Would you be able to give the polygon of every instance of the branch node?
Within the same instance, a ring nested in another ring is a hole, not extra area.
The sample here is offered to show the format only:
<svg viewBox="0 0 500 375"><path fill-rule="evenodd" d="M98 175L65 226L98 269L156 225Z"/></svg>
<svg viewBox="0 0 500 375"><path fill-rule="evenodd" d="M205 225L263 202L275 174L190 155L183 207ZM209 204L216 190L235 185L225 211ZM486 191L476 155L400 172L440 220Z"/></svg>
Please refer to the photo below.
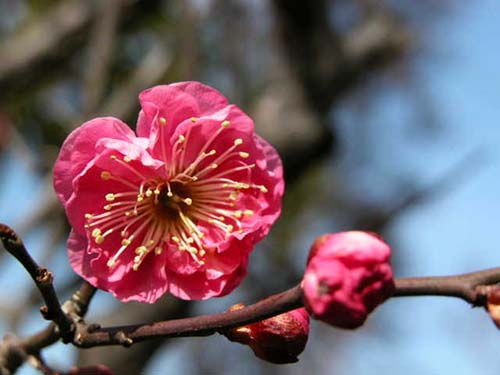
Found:
<svg viewBox="0 0 500 375"><path fill-rule="evenodd" d="M42 305L39 310L42 316L45 320L52 320L52 317L50 313L49 309L46 305Z"/></svg>
<svg viewBox="0 0 500 375"><path fill-rule="evenodd" d="M87 326L87 331L88 333L92 333L95 332L101 328L101 325L96 323L92 323Z"/></svg>
<svg viewBox="0 0 500 375"><path fill-rule="evenodd" d="M133 340L129 337L126 335L124 331L119 331L117 332L116 332L113 338L116 343L123 346L124 347L128 348L129 347L133 344Z"/></svg>
<svg viewBox="0 0 500 375"><path fill-rule="evenodd" d="M43 285L47 286L53 283L53 274L45 268L41 268L39 271L35 281L40 284Z"/></svg>
<svg viewBox="0 0 500 375"><path fill-rule="evenodd" d="M83 340L83 335L81 333L77 333L73 341L73 342L76 346L80 346L82 344Z"/></svg>

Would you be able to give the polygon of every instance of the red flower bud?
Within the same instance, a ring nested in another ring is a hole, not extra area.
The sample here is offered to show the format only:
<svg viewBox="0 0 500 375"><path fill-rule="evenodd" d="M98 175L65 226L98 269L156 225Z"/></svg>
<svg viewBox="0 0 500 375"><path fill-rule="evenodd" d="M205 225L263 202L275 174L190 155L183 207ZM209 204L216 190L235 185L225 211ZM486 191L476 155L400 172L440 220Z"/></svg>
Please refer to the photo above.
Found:
<svg viewBox="0 0 500 375"><path fill-rule="evenodd" d="M500 287L495 285L491 287L487 294L487 302L486 306L491 318L499 330L500 328Z"/></svg>
<svg viewBox="0 0 500 375"><path fill-rule="evenodd" d="M113 375L113 374L110 369L106 366L102 365L90 365L92 366L75 367L66 375Z"/></svg>
<svg viewBox="0 0 500 375"><path fill-rule="evenodd" d="M303 307L295 310L272 317L259 322L226 331L224 334L229 340L250 346L256 356L266 361L277 364L292 363L299 361L297 357L304 349L307 342L309 330L309 316L307 312ZM231 307L228 311L233 311L245 307L241 303Z"/></svg>
<svg viewBox="0 0 500 375"><path fill-rule="evenodd" d="M304 299L306 307L313 317L338 327L354 329L362 325L371 311L391 296L395 289L392 271L389 261L391 252L389 246L376 235L366 232L353 231L320 236L312 245L303 282Z"/></svg>

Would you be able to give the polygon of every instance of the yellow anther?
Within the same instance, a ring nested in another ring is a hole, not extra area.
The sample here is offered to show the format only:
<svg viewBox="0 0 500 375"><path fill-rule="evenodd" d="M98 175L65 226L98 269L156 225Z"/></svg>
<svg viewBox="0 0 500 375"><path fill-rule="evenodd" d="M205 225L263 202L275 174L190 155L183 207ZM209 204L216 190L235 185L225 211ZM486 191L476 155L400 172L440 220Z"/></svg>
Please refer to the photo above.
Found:
<svg viewBox="0 0 500 375"><path fill-rule="evenodd" d="M219 166L218 165L217 163L213 163L212 165L211 163L211 168L214 169L215 169Z"/></svg>
<svg viewBox="0 0 500 375"><path fill-rule="evenodd" d="M190 244L194 242L194 239L192 237L188 237L190 238L187 238L186 242Z"/></svg>
<svg viewBox="0 0 500 375"><path fill-rule="evenodd" d="M131 241L128 239L124 239L121 241L121 245L123 246L127 246L130 245Z"/></svg>
<svg viewBox="0 0 500 375"><path fill-rule="evenodd" d="M172 241L174 241L175 243L179 243L180 241L180 240L177 236L173 236L171 237Z"/></svg>
<svg viewBox="0 0 500 375"><path fill-rule="evenodd" d="M232 232L234 228L233 225L229 224L226 228L227 232Z"/></svg>
<svg viewBox="0 0 500 375"><path fill-rule="evenodd" d="M191 117L190 120L191 122L195 123L197 120L197 118L195 117Z"/></svg>
<svg viewBox="0 0 500 375"><path fill-rule="evenodd" d="M188 197L189 198L185 198L183 201L187 206L188 204L188 206L192 204L192 199Z"/></svg>
<svg viewBox="0 0 500 375"><path fill-rule="evenodd" d="M95 242L98 244L102 244L104 242L105 238L104 236L99 235L95 237Z"/></svg>
<svg viewBox="0 0 500 375"><path fill-rule="evenodd" d="M236 192L231 192L229 196L229 199L234 201L238 199L238 193Z"/></svg>
<svg viewBox="0 0 500 375"><path fill-rule="evenodd" d="M84 224L84 228L86 229L90 228L90 225L88 224Z"/></svg>
<svg viewBox="0 0 500 375"><path fill-rule="evenodd" d="M160 255L162 253L163 249L160 247L155 247L154 251L156 255Z"/></svg>
<svg viewBox="0 0 500 375"><path fill-rule="evenodd" d="M115 265L116 264L114 259L110 259L107 261L107 265L109 268L113 268Z"/></svg>
<svg viewBox="0 0 500 375"><path fill-rule="evenodd" d="M183 143L185 140L185 136L183 135L179 135L178 141L179 143Z"/></svg>
<svg viewBox="0 0 500 375"><path fill-rule="evenodd" d="M190 247L189 246L188 251L193 254L197 254L198 250L194 247Z"/></svg>
<svg viewBox="0 0 500 375"><path fill-rule="evenodd" d="M242 216L242 211L240 210L236 210L238 211L235 211L233 215L238 219L240 219Z"/></svg>
<svg viewBox="0 0 500 375"><path fill-rule="evenodd" d="M105 197L106 201L114 201L115 199L115 195L113 193L109 193L108 195L107 193Z"/></svg>
<svg viewBox="0 0 500 375"><path fill-rule="evenodd" d="M85 219L90 220L88 219L92 219L93 215L89 213L87 213L84 215Z"/></svg>
<svg viewBox="0 0 500 375"><path fill-rule="evenodd" d="M144 200L144 194L140 193L142 194L138 194L137 197L137 202L140 202Z"/></svg>
<svg viewBox="0 0 500 375"><path fill-rule="evenodd" d="M104 210L108 211L112 209L112 205L110 204L104 206Z"/></svg>
<svg viewBox="0 0 500 375"><path fill-rule="evenodd" d="M100 235L101 234L101 230L97 228L93 230L91 235L93 236L91 237L96 237Z"/></svg>
<svg viewBox="0 0 500 375"><path fill-rule="evenodd" d="M112 160L116 160L117 159L116 155L111 155L110 158Z"/></svg>
<svg viewBox="0 0 500 375"><path fill-rule="evenodd" d="M163 126L165 126L167 124L167 120L163 117L160 117L159 119L159 123Z"/></svg>
<svg viewBox="0 0 500 375"><path fill-rule="evenodd" d="M159 195L161 191L157 188L154 190L154 194L156 195Z"/></svg>
<svg viewBox="0 0 500 375"><path fill-rule="evenodd" d="M128 163L132 160L129 156L125 156L123 159L124 161Z"/></svg>
<svg viewBox="0 0 500 375"><path fill-rule="evenodd" d="M173 193L170 191L168 191L167 194L168 197L173 197Z"/></svg>
<svg viewBox="0 0 500 375"><path fill-rule="evenodd" d="M141 259L137 257L135 258L134 259L134 263L132 267L132 268L134 271L138 271L140 264Z"/></svg>
<svg viewBox="0 0 500 375"><path fill-rule="evenodd" d="M268 191L268 190L264 185L260 185L262 186L259 186L259 189L262 191L260 192L267 193Z"/></svg>
<svg viewBox="0 0 500 375"><path fill-rule="evenodd" d="M226 120L222 122L221 125L222 127L227 128L229 125L230 127L230 121Z"/></svg>
<svg viewBox="0 0 500 375"><path fill-rule="evenodd" d="M147 241L146 246L150 247L151 246L155 243L155 241L151 239Z"/></svg>
<svg viewBox="0 0 500 375"><path fill-rule="evenodd" d="M245 152L239 152L239 156L244 159L248 158L250 156L249 153Z"/></svg>
<svg viewBox="0 0 500 375"><path fill-rule="evenodd" d="M145 194L147 198L148 197L151 197L153 193L154 192L150 189L148 189Z"/></svg>
<svg viewBox="0 0 500 375"><path fill-rule="evenodd" d="M240 138L238 138L234 140L234 144L235 146L243 144L243 140Z"/></svg>
<svg viewBox="0 0 500 375"><path fill-rule="evenodd" d="M147 250L146 246L142 246L144 245L140 246L135 249L135 253L139 255L145 253L147 253L148 250Z"/></svg>
<svg viewBox="0 0 500 375"><path fill-rule="evenodd" d="M202 256L203 256L207 253L206 252L204 249L200 249L199 251L199 255Z"/></svg>
<svg viewBox="0 0 500 375"><path fill-rule="evenodd" d="M252 216L253 214L254 216L254 212L255 211L251 210L248 209L244 211L244 215L248 217Z"/></svg>
<svg viewBox="0 0 500 375"><path fill-rule="evenodd" d="M101 177L103 180L107 180L111 177L111 173L108 171L102 171L101 173Z"/></svg>
<svg viewBox="0 0 500 375"><path fill-rule="evenodd" d="M123 214L127 217L129 217L133 214L132 213L131 211L127 211Z"/></svg>

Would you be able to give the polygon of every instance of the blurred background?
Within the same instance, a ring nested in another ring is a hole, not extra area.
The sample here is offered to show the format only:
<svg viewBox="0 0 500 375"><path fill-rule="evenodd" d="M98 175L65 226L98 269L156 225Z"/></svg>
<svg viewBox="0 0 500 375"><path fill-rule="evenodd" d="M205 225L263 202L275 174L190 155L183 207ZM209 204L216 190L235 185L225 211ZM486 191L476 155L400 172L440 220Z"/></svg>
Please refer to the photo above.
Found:
<svg viewBox="0 0 500 375"><path fill-rule="evenodd" d="M500 5L497 1L405 0L218 0L110 0L104 1L0 0L0 221L17 229L35 258L55 272L57 290L66 299L79 284L66 259L65 242L69 228L52 189L51 169L65 135L84 121L100 115L114 115L134 126L139 108L137 94L152 85L195 79L215 87L255 119L258 131L279 149L286 169L287 189L282 217L252 255L247 278L233 294L220 299L186 303L167 296L154 305L122 304L103 291L96 294L87 320L112 325L137 323L223 311L235 302L251 303L296 284L301 278L310 243L321 233L353 229L379 231L392 246L396 276L446 275L493 267L500 264L498 217L500 209L500 73ZM107 348L80 350L59 343L43 351L47 362L56 369L66 370L75 364L105 363L118 374L402 374L498 374L500 335L486 314L456 299L420 297L392 299L376 310L362 328L351 332L313 322L308 344L298 363L278 367L257 359L249 348L230 342L221 336L144 342L129 349ZM37 311L41 302L26 273L14 260L0 253L0 333L31 334L46 325ZM24 375L37 373L26 364L18 372Z"/></svg>

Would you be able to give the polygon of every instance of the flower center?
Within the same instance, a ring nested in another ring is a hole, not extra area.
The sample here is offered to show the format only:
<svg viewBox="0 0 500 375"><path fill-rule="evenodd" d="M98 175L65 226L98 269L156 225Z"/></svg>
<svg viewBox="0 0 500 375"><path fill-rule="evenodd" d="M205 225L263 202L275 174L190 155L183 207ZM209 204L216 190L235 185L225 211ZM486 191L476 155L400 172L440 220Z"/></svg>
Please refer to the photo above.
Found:
<svg viewBox="0 0 500 375"><path fill-rule="evenodd" d="M162 187L158 196L158 201L157 208L160 216L163 216L166 220L175 221L179 216L179 211L186 215L189 207L192 203L192 199L190 197L190 190L187 184L175 181Z"/></svg>
<svg viewBox="0 0 500 375"><path fill-rule="evenodd" d="M243 221L254 214L251 209L247 209L240 204L240 197L243 190L256 189L265 194L267 190L264 186L234 180L228 177L233 173L253 169L256 164L248 164L244 161L251 156L246 152L237 150L244 142L239 137L224 151L218 155L211 145L230 124L227 120L222 122L220 126L205 143L191 163L187 164L185 160L186 150L189 146L191 128L188 128L185 135L181 135L167 154L166 136L163 132L167 120L159 118L160 127L161 157L165 164L165 172L167 177L147 178L131 163L132 159L127 156L120 158L114 155L110 158L136 177L128 180L110 171L101 171L102 180L113 180L122 184L124 188L118 193L109 193L105 195L107 203L103 208L104 212L92 214L85 214L87 228L96 244L102 245L106 238L114 233L119 233L121 245L107 263L110 268L114 267L120 257L133 243L137 244L132 268L136 271L149 253L161 254L164 249L171 248L172 243L180 251L187 251L194 261L203 266L206 252L204 237L210 233L212 243L228 237L235 231L243 232ZM230 160L238 163L225 164Z"/></svg>

